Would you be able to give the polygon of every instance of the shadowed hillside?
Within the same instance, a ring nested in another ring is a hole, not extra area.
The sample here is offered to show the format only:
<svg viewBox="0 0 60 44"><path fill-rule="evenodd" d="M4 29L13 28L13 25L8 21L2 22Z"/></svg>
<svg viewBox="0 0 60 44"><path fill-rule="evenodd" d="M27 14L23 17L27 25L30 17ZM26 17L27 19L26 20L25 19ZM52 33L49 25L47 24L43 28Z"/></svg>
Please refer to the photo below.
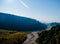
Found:
<svg viewBox="0 0 60 44"><path fill-rule="evenodd" d="M20 31L33 31L42 30L46 28L47 27L44 23L40 23L39 21L32 19L24 17L16 16L11 14L1 13L0 14L0 29L15 30Z"/></svg>
<svg viewBox="0 0 60 44"><path fill-rule="evenodd" d="M60 25L58 25L53 27L52 26L51 30L45 31L40 32L42 33L38 33L39 37L36 41L39 43L37 44L60 44Z"/></svg>

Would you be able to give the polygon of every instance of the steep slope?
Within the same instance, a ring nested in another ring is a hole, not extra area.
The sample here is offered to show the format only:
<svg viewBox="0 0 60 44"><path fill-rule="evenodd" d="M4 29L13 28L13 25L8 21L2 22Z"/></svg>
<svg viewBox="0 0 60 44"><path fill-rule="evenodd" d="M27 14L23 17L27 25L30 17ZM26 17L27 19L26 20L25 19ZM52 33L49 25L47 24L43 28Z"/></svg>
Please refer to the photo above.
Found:
<svg viewBox="0 0 60 44"><path fill-rule="evenodd" d="M38 44L60 44L60 25L59 25L52 27L51 30L43 31L37 35L39 35L39 38L36 40Z"/></svg>
<svg viewBox="0 0 60 44"><path fill-rule="evenodd" d="M32 19L24 17L12 15L13 14L0 13L0 29L15 30L20 31L35 31L45 29L47 26L44 24L39 22L39 21Z"/></svg>

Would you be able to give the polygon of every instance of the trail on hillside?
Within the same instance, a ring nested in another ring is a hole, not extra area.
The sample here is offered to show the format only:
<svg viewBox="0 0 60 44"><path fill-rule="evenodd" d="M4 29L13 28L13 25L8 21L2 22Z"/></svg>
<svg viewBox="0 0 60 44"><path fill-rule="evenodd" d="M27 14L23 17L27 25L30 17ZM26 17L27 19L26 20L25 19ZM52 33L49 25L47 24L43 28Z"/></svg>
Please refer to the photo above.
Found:
<svg viewBox="0 0 60 44"><path fill-rule="evenodd" d="M27 38L27 40L22 44L37 44L36 41L36 40L38 37L38 36L37 32L30 32L32 33L28 33Z"/></svg>

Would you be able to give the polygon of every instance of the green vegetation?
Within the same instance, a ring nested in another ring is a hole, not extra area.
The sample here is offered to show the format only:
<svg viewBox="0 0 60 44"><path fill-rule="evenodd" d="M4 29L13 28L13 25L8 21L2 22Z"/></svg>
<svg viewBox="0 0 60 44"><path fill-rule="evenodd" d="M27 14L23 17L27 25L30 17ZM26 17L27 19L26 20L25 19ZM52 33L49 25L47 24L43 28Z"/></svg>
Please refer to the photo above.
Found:
<svg viewBox="0 0 60 44"><path fill-rule="evenodd" d="M39 37L36 41L37 41L38 44L60 44L60 26L58 25L53 27L52 26L51 30L41 31L43 32L38 33Z"/></svg>
<svg viewBox="0 0 60 44"><path fill-rule="evenodd" d="M28 35L24 32L11 31L5 30L0 30L0 44L21 44L26 40L27 36Z"/></svg>

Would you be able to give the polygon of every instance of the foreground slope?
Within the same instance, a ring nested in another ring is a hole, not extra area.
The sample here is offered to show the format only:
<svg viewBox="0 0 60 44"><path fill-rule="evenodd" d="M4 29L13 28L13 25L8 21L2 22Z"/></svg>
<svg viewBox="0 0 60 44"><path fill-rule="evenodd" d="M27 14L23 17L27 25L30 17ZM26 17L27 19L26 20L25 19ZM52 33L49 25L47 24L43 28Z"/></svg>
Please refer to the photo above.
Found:
<svg viewBox="0 0 60 44"><path fill-rule="evenodd" d="M39 37L36 41L39 43L37 44L60 44L60 25L59 25L52 27L51 30L45 31L43 31L37 35L39 35Z"/></svg>
<svg viewBox="0 0 60 44"><path fill-rule="evenodd" d="M22 44L27 38L27 34L24 32L11 31L5 30L0 30L0 44Z"/></svg>

